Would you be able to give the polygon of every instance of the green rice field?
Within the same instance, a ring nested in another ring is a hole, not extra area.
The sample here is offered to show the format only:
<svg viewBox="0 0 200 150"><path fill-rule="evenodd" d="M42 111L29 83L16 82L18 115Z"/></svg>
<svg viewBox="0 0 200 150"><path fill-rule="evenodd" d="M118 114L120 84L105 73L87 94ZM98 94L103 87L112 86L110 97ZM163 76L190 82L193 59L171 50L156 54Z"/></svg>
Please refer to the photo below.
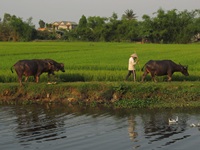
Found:
<svg viewBox="0 0 200 150"><path fill-rule="evenodd" d="M168 59L172 60L177 63L184 65L188 65L188 71L190 75L189 77L185 77L180 73L175 73L172 78L172 81L200 81L200 44L148 44L126 43L103 43L81 42L26 42L22 43L2 42L0 44L0 82L3 83L18 82L16 73L12 73L10 69L18 60L27 59L42 59L49 58L65 64L65 73L60 72L56 72L56 78L58 82L78 82L83 81L90 82L94 81L107 82L124 81L127 73L129 55L135 52L139 55L139 63L136 68L137 70L137 81L140 81L142 74L141 69L146 62L150 60L159 60ZM48 81L46 72L41 75L40 82L44 82ZM167 77L159 77L156 79L160 82L165 81ZM151 81L150 75L146 79L147 83ZM29 81L32 82L34 78L30 78ZM134 80L130 76L129 81Z"/></svg>

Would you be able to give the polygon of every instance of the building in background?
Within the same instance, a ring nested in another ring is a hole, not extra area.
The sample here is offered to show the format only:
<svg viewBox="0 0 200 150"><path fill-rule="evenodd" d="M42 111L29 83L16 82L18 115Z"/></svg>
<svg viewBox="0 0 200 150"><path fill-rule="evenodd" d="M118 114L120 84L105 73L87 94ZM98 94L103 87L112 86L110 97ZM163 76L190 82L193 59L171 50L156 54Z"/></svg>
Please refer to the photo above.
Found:
<svg viewBox="0 0 200 150"><path fill-rule="evenodd" d="M69 30L75 29L78 25L76 22L67 21L57 21L53 23L52 24L52 28L56 30L62 30L60 29Z"/></svg>

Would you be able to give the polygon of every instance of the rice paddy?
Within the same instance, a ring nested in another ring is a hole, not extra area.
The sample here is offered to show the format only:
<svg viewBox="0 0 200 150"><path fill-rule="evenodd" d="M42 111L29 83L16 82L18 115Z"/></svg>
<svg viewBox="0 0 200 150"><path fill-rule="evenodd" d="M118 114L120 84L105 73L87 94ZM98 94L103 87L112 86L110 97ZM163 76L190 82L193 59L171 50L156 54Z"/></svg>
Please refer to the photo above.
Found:
<svg viewBox="0 0 200 150"><path fill-rule="evenodd" d="M39 59L50 58L60 62L64 63L66 71L65 73L60 72L56 72L57 79L61 82L66 82L85 81L89 82L94 81L124 81L127 71L128 59L130 55L135 52L139 55L139 63L136 67L137 73L137 81L140 81L142 74L141 69L145 63L149 60L155 60L170 59L177 63L181 63L183 65L188 65L190 77L185 77L180 73L174 73L172 80L177 81L181 81L185 80L190 81L200 81L200 45L198 44L147 44L125 43L101 43L79 42L34 42L16 43L2 42L0 45L0 82L6 83L13 82L17 82L17 77L16 72L12 74L10 70L11 66L15 64L18 60L25 59ZM40 82L46 82L48 79L45 73L41 75ZM161 81L165 80L165 77L158 77L158 81ZM151 80L150 77L147 77L147 81ZM28 80L33 82L33 77ZM130 81L132 80L130 76Z"/></svg>

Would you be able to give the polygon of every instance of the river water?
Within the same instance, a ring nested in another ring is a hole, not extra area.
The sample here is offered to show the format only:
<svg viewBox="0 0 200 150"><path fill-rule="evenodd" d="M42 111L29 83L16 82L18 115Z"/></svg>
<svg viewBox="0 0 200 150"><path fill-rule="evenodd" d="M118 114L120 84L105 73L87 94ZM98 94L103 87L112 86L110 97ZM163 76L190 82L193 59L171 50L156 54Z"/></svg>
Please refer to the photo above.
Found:
<svg viewBox="0 0 200 150"><path fill-rule="evenodd" d="M59 105L0 105L0 150L21 150L25 149L36 150L65 150L63 149L72 150L104 150L108 149L117 150L157 150L155 149L178 150L199 149L200 141L200 128L196 126L191 128L191 124L196 124L200 122L200 113L199 109L170 109L150 110L146 109L136 110L112 110L103 108L70 107ZM178 116L178 122L176 123L169 124L168 119L170 117L175 118Z"/></svg>

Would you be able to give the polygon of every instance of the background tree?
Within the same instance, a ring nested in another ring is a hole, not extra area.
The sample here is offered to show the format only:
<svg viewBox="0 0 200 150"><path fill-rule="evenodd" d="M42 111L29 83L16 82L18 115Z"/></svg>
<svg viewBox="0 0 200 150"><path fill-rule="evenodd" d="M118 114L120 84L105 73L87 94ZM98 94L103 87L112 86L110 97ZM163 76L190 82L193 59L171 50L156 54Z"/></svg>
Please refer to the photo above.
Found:
<svg viewBox="0 0 200 150"><path fill-rule="evenodd" d="M39 23L40 28L45 28L45 22L42 20L40 20Z"/></svg>
<svg viewBox="0 0 200 150"><path fill-rule="evenodd" d="M5 25L6 24L0 23L0 41L9 41L11 37L10 38L11 28L10 27Z"/></svg>
<svg viewBox="0 0 200 150"><path fill-rule="evenodd" d="M78 28L86 28L87 26L87 19L83 14L79 21Z"/></svg>
<svg viewBox="0 0 200 150"><path fill-rule="evenodd" d="M159 9L155 14L158 16L150 18L149 16L145 15L143 17L142 28L140 29L140 33L142 37L146 37L147 40L151 42L162 43L186 43L190 42L192 38L195 34L200 32L200 30L195 30L196 22L197 19L194 17L196 17L198 13L195 13L199 11L194 11L188 12L187 10L180 12L179 13L176 9L170 10L166 12L162 9Z"/></svg>
<svg viewBox="0 0 200 150"><path fill-rule="evenodd" d="M79 40L90 41L94 40L93 39L93 35L92 31L88 26L87 19L83 14L79 21L79 24L77 28L77 32Z"/></svg>
<svg viewBox="0 0 200 150"><path fill-rule="evenodd" d="M136 19L136 14L132 12L134 11L132 10L127 10L126 9L125 14L122 15L122 19L121 22L118 27L118 32L120 36L120 39L123 41L137 41L141 38L137 37L139 36L138 25L138 21Z"/></svg>
<svg viewBox="0 0 200 150"><path fill-rule="evenodd" d="M142 42L153 42L153 30L154 30L153 26L153 22L151 18L149 18L151 17L147 15L143 15L142 19L144 20L140 22L139 31L139 37L143 38L142 39Z"/></svg>
<svg viewBox="0 0 200 150"><path fill-rule="evenodd" d="M200 27L199 29L200 23L199 25L198 19L200 19L198 12L198 10L196 10L189 12L186 10L179 13L179 15L180 21L178 25L181 29L180 30L180 34L177 35L176 39L176 43L186 43L190 42L193 37L197 34L200 33Z"/></svg>
<svg viewBox="0 0 200 150"><path fill-rule="evenodd" d="M118 33L120 37L120 41L137 41L142 39L139 37L138 22L135 20L122 20L122 21L118 26L117 31L118 29Z"/></svg>
<svg viewBox="0 0 200 150"><path fill-rule="evenodd" d="M197 42L200 41L200 10L195 10L194 13L195 13L195 17L193 21L193 24L190 24L188 27L189 30L193 33L192 36L192 40L193 42Z"/></svg>
<svg viewBox="0 0 200 150"><path fill-rule="evenodd" d="M11 19L11 15L7 13L4 14L3 23L9 23L10 19Z"/></svg>
<svg viewBox="0 0 200 150"><path fill-rule="evenodd" d="M102 33L103 30L105 25L105 21L108 19L104 17L95 16L93 17L88 17L87 21L88 23L88 28L92 31L92 35L93 39L91 40L96 41L101 41L103 40Z"/></svg>
<svg viewBox="0 0 200 150"><path fill-rule="evenodd" d="M35 38L36 32L35 28L32 23L32 18L29 18L25 23L21 18L14 16L16 15L11 16L10 14L5 13L4 16L3 22L1 27L3 31L1 35L1 39L8 41L12 40L13 41L29 41Z"/></svg>
<svg viewBox="0 0 200 150"><path fill-rule="evenodd" d="M79 21L79 23L77 29L78 38L81 40L86 40L86 34L87 24L87 20L85 16L83 14Z"/></svg>
<svg viewBox="0 0 200 150"><path fill-rule="evenodd" d="M188 43L192 41L198 41L200 38L200 10L189 11L185 10L180 12L175 9L167 11L159 8L152 18L147 15L143 15L141 22L136 19L136 15L133 10L129 9L125 11L120 20L115 12L108 18L96 16L91 16L87 18L83 15L81 17L78 24L77 28L67 31L63 30L61 39L71 41L75 40L88 41L107 41L105 42L114 41L136 41L140 40L147 41L153 43ZM37 31L37 36L36 33L35 27L32 23L32 18L30 18L26 21L24 21L20 18L6 13L5 12L4 17L0 23L0 41L30 41L36 39L49 39L53 40L57 38L56 32L49 32L53 29L52 24L46 24L46 27L49 28L47 32L43 32ZM42 19L39 22L40 27L45 27L45 23Z"/></svg>
<svg viewBox="0 0 200 150"><path fill-rule="evenodd" d="M49 23L46 23L46 28L52 28L53 27L51 23L47 24Z"/></svg>
<svg viewBox="0 0 200 150"><path fill-rule="evenodd" d="M118 17L116 13L113 13L111 17L108 18L108 22L106 23L102 33L104 40L105 41L109 42L110 41L120 41L119 30L118 32L118 27L121 22L121 20L118 20Z"/></svg>
<svg viewBox="0 0 200 150"><path fill-rule="evenodd" d="M129 20L136 20L137 16L136 15L131 8L130 10L128 9L124 12L126 13L122 15L122 19Z"/></svg>

